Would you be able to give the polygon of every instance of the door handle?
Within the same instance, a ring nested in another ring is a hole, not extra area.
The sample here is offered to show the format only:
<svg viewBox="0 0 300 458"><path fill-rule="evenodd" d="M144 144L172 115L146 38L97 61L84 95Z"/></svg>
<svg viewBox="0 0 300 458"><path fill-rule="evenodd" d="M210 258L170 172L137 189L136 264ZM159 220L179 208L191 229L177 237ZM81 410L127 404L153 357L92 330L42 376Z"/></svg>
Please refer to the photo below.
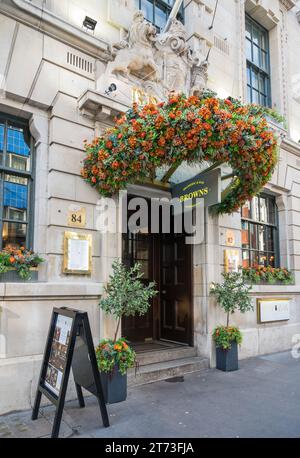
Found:
<svg viewBox="0 0 300 458"><path fill-rule="evenodd" d="M161 293L162 294L166 294L166 290L162 290Z"/></svg>

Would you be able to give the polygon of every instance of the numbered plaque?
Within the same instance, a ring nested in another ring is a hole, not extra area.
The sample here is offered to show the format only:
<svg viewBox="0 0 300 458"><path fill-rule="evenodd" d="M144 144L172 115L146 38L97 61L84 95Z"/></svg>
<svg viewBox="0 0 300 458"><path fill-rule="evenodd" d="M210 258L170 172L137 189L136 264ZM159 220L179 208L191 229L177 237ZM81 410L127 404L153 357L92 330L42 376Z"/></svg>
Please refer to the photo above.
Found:
<svg viewBox="0 0 300 458"><path fill-rule="evenodd" d="M64 255L63 272L67 274L91 275L92 257L92 236L88 234L80 234L73 232L65 232L64 237Z"/></svg>
<svg viewBox="0 0 300 458"><path fill-rule="evenodd" d="M68 220L67 222L68 226L73 227L85 227L86 225L86 209L81 207L76 206L72 206L69 208L68 215Z"/></svg>

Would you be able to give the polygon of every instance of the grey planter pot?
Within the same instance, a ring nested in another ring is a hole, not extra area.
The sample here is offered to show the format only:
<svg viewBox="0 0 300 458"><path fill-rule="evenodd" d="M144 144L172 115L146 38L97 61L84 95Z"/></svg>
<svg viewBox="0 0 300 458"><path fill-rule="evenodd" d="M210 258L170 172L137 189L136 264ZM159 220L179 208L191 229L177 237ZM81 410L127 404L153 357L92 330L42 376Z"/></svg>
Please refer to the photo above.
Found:
<svg viewBox="0 0 300 458"><path fill-rule="evenodd" d="M229 350L224 350L221 348L217 347L216 350L216 365L217 369L227 372L235 371L239 369L238 364L238 346L236 342L232 342L231 347Z"/></svg>
<svg viewBox="0 0 300 458"><path fill-rule="evenodd" d="M8 270L10 271L0 274L0 282L16 282L20 283L21 282L25 283L30 282L37 282L38 280L38 271L36 270L31 270L31 279L29 280L24 280L20 278L16 270Z"/></svg>
<svg viewBox="0 0 300 458"><path fill-rule="evenodd" d="M127 374L122 375L118 369L116 365L112 373L108 373L100 372L100 376L105 400L106 403L111 404L121 402L126 400L127 396Z"/></svg>

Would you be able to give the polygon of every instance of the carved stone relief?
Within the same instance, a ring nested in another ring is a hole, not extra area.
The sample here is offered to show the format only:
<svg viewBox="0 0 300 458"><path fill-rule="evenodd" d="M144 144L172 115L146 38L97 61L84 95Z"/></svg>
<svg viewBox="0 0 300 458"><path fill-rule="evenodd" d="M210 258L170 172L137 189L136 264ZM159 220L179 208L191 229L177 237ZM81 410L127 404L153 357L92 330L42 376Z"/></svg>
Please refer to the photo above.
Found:
<svg viewBox="0 0 300 458"><path fill-rule="evenodd" d="M97 88L99 92L113 82L123 90L113 96L118 99L124 97L126 92L129 99L127 86L138 88L160 100L166 99L168 93L172 91L198 95L207 85L207 70L208 64L203 59L198 52L193 51L187 41L187 33L184 26L180 21L173 19L167 32L159 34L154 26L143 18L143 12L139 11L134 14L132 23L128 32L123 32L120 41L111 47L111 60L108 64L105 73L98 82Z"/></svg>

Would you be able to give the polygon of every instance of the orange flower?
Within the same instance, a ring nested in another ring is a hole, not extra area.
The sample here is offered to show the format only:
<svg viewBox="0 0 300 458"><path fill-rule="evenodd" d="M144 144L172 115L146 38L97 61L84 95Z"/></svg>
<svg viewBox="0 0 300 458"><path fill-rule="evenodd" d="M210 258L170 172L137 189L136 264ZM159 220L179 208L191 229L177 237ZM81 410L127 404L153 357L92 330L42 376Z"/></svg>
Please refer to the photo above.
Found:
<svg viewBox="0 0 300 458"><path fill-rule="evenodd" d="M119 162L117 161L113 161L112 166L113 169L118 169L119 167Z"/></svg>
<svg viewBox="0 0 300 458"><path fill-rule="evenodd" d="M9 260L11 264L12 262L12 264L15 263L16 260L15 259L13 256L10 256Z"/></svg>

